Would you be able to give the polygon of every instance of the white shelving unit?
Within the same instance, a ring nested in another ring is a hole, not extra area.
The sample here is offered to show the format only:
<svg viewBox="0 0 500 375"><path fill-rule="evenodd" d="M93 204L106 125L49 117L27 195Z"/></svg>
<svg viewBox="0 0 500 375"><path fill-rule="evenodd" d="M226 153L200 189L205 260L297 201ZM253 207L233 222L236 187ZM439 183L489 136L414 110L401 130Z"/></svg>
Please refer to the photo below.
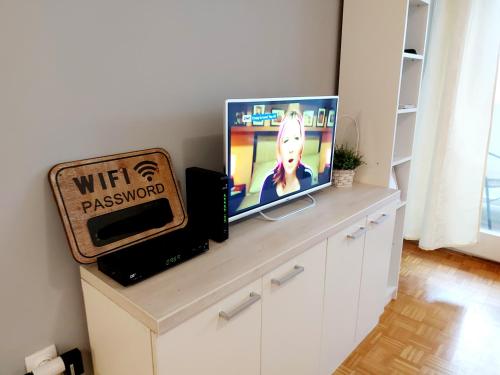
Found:
<svg viewBox="0 0 500 375"><path fill-rule="evenodd" d="M408 184L412 160L415 125L425 53L425 48L430 2L425 0L380 0L376 2L361 0L344 1L339 87L340 106L339 117L348 116L356 118L360 129L360 153L364 155L367 164L358 170L355 178L359 182L389 187L392 172L396 177L398 188L401 192L401 200L397 210L396 221L387 290L388 297L396 298L400 264ZM337 142L353 143L351 139L344 139L337 137ZM416 53L404 52L413 49Z"/></svg>

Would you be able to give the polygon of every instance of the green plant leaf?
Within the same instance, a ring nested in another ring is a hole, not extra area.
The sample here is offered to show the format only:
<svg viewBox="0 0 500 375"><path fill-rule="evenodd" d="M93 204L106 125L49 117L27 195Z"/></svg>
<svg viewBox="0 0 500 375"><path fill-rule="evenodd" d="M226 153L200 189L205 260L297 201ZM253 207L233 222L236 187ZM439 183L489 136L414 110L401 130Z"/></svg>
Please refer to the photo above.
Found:
<svg viewBox="0 0 500 375"><path fill-rule="evenodd" d="M342 170L353 170L363 164L367 164L363 160L363 156L358 153L344 144L340 146L336 146L334 152L333 165L333 169Z"/></svg>

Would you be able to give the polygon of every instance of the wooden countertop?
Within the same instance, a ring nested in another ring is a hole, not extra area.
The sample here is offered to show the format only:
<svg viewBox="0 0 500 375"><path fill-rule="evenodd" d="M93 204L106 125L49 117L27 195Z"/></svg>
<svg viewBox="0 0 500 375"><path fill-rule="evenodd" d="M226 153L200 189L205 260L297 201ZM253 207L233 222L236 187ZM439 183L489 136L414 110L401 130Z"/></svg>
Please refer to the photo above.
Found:
<svg viewBox="0 0 500 375"><path fill-rule="evenodd" d="M399 199L399 191L370 185L356 184L351 188L327 188L314 194L316 206L278 222L265 221L255 215L237 222L230 224L230 239L222 243L210 242L210 250L195 258L132 286L124 287L99 271L96 264L80 267L82 282L87 282L156 333L161 334L166 332L215 303L332 235L352 224L362 217L373 212L390 202ZM276 210L290 210L290 205L301 205L300 198Z"/></svg>

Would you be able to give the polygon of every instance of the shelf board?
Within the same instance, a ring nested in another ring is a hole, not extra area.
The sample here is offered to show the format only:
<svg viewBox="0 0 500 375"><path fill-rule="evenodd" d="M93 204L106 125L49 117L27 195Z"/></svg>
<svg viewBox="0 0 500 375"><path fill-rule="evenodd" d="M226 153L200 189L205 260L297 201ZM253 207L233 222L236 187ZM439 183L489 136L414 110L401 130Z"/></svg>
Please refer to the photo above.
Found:
<svg viewBox="0 0 500 375"><path fill-rule="evenodd" d="M423 60L423 55L416 54L410 53L408 53L404 52L403 55L404 58L410 60Z"/></svg>
<svg viewBox="0 0 500 375"><path fill-rule="evenodd" d="M394 158L392 162L392 165L393 167L407 162L411 160L413 158L410 156L404 157L394 156Z"/></svg>
<svg viewBox="0 0 500 375"><path fill-rule="evenodd" d="M412 6L425 6L430 5L430 0L409 0L409 4Z"/></svg>
<svg viewBox="0 0 500 375"><path fill-rule="evenodd" d="M408 201L400 201L397 206L396 208L399 209L406 206L407 202Z"/></svg>
<svg viewBox="0 0 500 375"><path fill-rule="evenodd" d="M417 107L412 107L414 108L409 108L399 109L397 110L397 114L413 113L417 112Z"/></svg>

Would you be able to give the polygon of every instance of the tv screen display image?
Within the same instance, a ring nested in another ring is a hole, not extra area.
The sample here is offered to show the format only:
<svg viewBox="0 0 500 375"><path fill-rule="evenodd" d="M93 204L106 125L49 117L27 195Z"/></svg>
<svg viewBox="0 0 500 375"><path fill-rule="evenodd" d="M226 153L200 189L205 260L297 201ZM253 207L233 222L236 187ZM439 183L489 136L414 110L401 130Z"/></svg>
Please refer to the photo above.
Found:
<svg viewBox="0 0 500 375"><path fill-rule="evenodd" d="M226 101L226 116L225 133L226 147L225 152L226 172L229 177L229 199L228 214L231 221L319 189L331 185L331 171L337 115L338 96L315 97L252 99L231 99Z"/></svg>

